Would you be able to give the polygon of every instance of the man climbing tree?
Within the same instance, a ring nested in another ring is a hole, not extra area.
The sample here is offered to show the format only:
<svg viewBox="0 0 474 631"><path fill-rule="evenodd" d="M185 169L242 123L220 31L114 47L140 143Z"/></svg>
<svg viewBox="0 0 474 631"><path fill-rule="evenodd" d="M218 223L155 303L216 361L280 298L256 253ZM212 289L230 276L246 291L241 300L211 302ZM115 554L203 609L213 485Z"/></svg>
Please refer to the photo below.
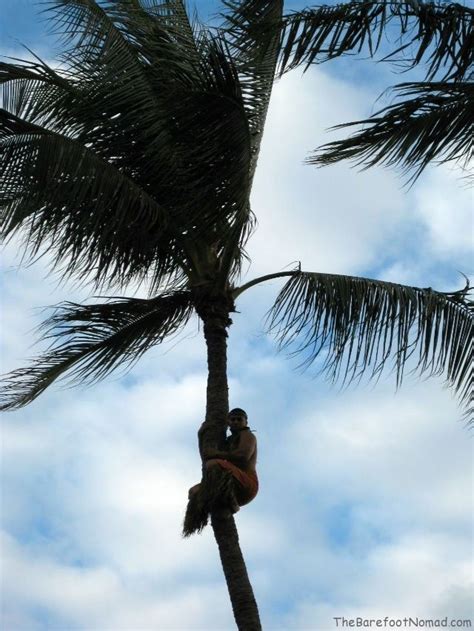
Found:
<svg viewBox="0 0 474 631"><path fill-rule="evenodd" d="M53 268L67 278L90 282L92 293L103 295L112 289L116 295L93 303L59 305L41 328L50 346L27 366L13 371L4 380L0 409L13 411L32 402L53 383L68 375L79 382L94 382L136 361L147 351L182 330L193 316L202 327L207 355L206 425L200 436L205 482L193 497L212 507L228 488L239 505L252 498L240 495L254 478L255 441L241 418L232 421L230 441L224 443L228 411L227 338L237 300L246 290L273 279L287 279L268 315L267 327L283 349L302 354L303 365L319 362L329 376L347 383L364 375L377 380L385 368L392 368L399 386L406 368L426 375L443 374L464 403L469 405L473 307L469 282L461 290L446 292L326 271L278 270L242 284L246 247L256 223L250 197L273 84L284 71L367 49L373 55L387 26L398 21L402 39L395 52L414 50L413 66L427 60L427 81L414 89L423 95L375 122L383 125L342 147L342 158L359 156L417 169L436 158L463 163L470 158L472 131L472 10L455 3L361 1L285 15L282 0L223 0L219 27L204 25L190 19L183 0L52 0L47 13L61 39L60 64L50 66L38 58L0 62L0 233L4 239L20 237L32 261L47 251ZM236 525L229 509L210 513L237 626L242 631L260 631L259 613L240 548ZM148 298L130 296L139 284L145 284ZM330 150L327 163L340 158ZM383 149L372 158L372 146Z"/></svg>
<svg viewBox="0 0 474 631"><path fill-rule="evenodd" d="M208 426L204 421L198 433L199 447L203 465L203 477L202 482L191 487L189 491L189 501L184 523L183 532L184 537L199 531L207 524L209 515L214 509L230 510L234 513L254 499L258 492L259 484L256 470L257 450L257 442L255 437L248 426L248 415L242 408L235 408L228 413L228 423L231 433L226 439L222 449L204 447L202 438Z"/></svg>

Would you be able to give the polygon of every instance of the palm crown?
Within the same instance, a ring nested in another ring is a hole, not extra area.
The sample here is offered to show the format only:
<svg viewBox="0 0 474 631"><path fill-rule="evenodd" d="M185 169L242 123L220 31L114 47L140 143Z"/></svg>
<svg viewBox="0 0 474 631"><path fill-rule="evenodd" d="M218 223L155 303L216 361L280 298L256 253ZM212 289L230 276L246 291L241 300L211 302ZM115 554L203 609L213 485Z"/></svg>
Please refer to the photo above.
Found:
<svg viewBox="0 0 474 631"><path fill-rule="evenodd" d="M64 43L59 67L53 68L40 60L0 64L3 102L0 118L2 233L7 237L21 231L34 258L45 245L53 252L54 264L66 276L89 275L95 288L120 287L146 280L150 289L150 299L118 298L92 305L61 304L42 328L54 345L28 368L15 371L7 378L3 408L16 408L31 401L56 379L69 371L80 381L101 378L118 366L136 360L149 348L180 329L195 311L204 320L218 316L225 327L238 295L267 276L237 287L245 245L254 227L250 193L274 77L290 68L332 58L368 44L372 54L389 22L400 19L410 42L419 44L415 63L428 54L431 42L441 43L429 57L429 79L440 67L449 66L443 80L455 98L458 90L472 99L472 86L464 81L473 58L468 44L473 13L458 5L449 14L436 5L421 11L411 2L356 2L283 16L282 0L225 1L222 27L210 29L190 20L181 0L130 0L54 0L47 10ZM465 401L468 397L469 342L473 330L469 288L449 294L347 276L297 271L272 274L289 278L270 313L269 329L279 335L281 345L303 353L303 362L310 363L324 350L326 368L351 380L367 369L375 377L392 359L400 381L408 357L414 354L419 369L444 374ZM371 154L368 162L405 160L407 165L422 167L437 153L431 148L444 131L414 131L416 108L395 121L392 109L375 119L373 129L327 147L317 160L325 162ZM445 143L450 158L466 155L466 130L473 118L463 110L461 122L448 120L454 131ZM401 14L413 18L419 31L411 34ZM415 89L431 95L431 86ZM449 22L453 39L444 36ZM401 129L400 118L409 123Z"/></svg>

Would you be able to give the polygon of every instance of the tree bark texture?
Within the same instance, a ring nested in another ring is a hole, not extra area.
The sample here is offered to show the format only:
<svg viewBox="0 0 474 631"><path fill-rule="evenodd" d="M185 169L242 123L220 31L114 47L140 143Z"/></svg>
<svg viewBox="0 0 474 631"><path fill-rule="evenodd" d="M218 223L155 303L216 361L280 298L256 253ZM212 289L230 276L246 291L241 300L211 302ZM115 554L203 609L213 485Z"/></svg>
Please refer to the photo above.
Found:
<svg viewBox="0 0 474 631"><path fill-rule="evenodd" d="M261 626L258 609L241 550L235 521L230 511L226 511L225 514L219 515L215 514L211 515L211 522L218 548L229 592L235 620L239 631L261 631Z"/></svg>
<svg viewBox="0 0 474 631"><path fill-rule="evenodd" d="M227 416L229 409L228 383L227 380L227 337L226 324L218 320L211 320L204 323L204 334L207 347L208 373L206 407L206 422L217 427L225 434Z"/></svg>
<svg viewBox="0 0 474 631"><path fill-rule="evenodd" d="M240 547L235 521L230 510L221 510L211 514L211 522L218 547L235 619L239 631L261 631L258 609ZM209 431L204 432L202 444L207 445L212 440L215 446L225 435L226 420L229 409L227 371L227 327L231 324L228 308L224 314L201 314L204 324L204 333L207 346L208 370L206 421Z"/></svg>

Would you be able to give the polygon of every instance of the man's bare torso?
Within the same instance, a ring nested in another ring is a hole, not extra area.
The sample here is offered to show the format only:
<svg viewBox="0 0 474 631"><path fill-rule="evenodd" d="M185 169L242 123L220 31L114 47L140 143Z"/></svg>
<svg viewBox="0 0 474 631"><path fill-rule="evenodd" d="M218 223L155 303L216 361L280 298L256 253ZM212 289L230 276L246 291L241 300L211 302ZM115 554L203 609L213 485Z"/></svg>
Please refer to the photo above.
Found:
<svg viewBox="0 0 474 631"><path fill-rule="evenodd" d="M227 459L247 473L256 473L257 449L257 442L253 433L247 427L243 430L239 431L227 438L226 445Z"/></svg>

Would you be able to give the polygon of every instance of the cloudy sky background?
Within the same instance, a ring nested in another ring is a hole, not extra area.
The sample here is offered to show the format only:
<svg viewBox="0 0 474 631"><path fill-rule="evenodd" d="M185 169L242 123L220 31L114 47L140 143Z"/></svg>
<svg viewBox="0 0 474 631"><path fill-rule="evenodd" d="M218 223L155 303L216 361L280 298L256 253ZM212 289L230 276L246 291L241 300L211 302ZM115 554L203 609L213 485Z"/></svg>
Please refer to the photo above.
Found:
<svg viewBox="0 0 474 631"><path fill-rule="evenodd" d="M274 341L262 333L264 316L282 283L278 281L251 290L240 299L228 343L231 405L247 408L259 442L260 494L236 516L242 546L265 628L274 631L336 629L333 616L472 618L472 437L462 426L460 409L440 379L408 380L397 394L392 379L342 391L295 369L295 363L276 353ZM2 416L2 495L1 627L7 631L80 630L100 631L230 629L235 628L212 530L185 541L179 537L188 489L201 475L195 433L203 418L206 374L204 341L194 320L177 340L151 350L127 376L111 378L89 389L51 389L26 409ZM430 168L409 191L395 172L379 169L361 173L342 165L320 170L301 164L309 150L330 138L324 131L331 125L369 115L380 92L398 79L387 66L351 60L288 75L275 87L252 198L260 226L247 247L253 263L245 278L285 269L298 260L306 270L356 274L445 290L462 286L458 270L471 274L472 194L450 168ZM29 269L19 268L18 241L3 250L0 288L2 295L1 348L2 372L17 367L33 354L34 327L41 319L41 308L66 299L85 300L90 293L48 275L48 255ZM4 19L0 33L2 53L22 55L16 37L52 60L51 47L32 1L0 0ZM218 3L198 3L203 14L215 10Z"/></svg>

